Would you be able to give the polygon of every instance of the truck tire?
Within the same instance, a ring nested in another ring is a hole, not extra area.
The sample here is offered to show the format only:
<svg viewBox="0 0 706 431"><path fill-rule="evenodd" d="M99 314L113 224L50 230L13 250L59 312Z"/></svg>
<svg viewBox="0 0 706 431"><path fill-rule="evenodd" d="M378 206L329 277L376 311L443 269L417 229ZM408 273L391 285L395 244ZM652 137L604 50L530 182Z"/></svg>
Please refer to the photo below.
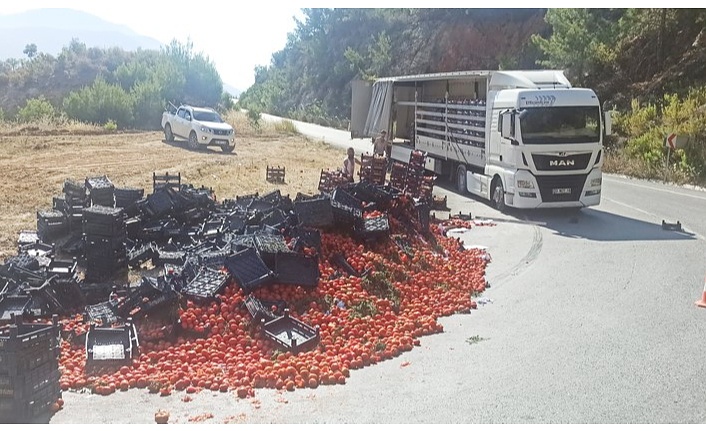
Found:
<svg viewBox="0 0 706 431"><path fill-rule="evenodd" d="M165 140L168 142L173 142L174 140L174 136L172 132L171 127L169 123L167 123L164 128L164 130Z"/></svg>
<svg viewBox="0 0 706 431"><path fill-rule="evenodd" d="M189 148L193 150L198 150L199 148L199 144L197 135L195 131L191 131L190 136L189 134L188 144Z"/></svg>
<svg viewBox="0 0 706 431"><path fill-rule="evenodd" d="M221 148L224 153L232 153L235 147L235 144L229 145L231 144L223 144L222 143Z"/></svg>
<svg viewBox="0 0 706 431"><path fill-rule="evenodd" d="M456 172L456 176L454 181L456 189L459 194L463 194L467 193L467 171L465 165L458 165Z"/></svg>
<svg viewBox="0 0 706 431"><path fill-rule="evenodd" d="M497 175L492 181L491 186L492 193L491 194L491 201L494 208L501 212L505 211L505 193L502 181Z"/></svg>

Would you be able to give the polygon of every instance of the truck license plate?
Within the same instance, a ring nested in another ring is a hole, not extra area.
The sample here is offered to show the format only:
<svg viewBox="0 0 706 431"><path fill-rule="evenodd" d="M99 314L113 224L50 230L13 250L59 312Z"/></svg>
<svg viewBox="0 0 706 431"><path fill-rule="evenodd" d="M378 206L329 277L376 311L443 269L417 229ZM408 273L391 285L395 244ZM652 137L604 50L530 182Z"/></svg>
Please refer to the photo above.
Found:
<svg viewBox="0 0 706 431"><path fill-rule="evenodd" d="M216 143L219 144L228 144L228 141L226 140L216 140Z"/></svg>
<svg viewBox="0 0 706 431"><path fill-rule="evenodd" d="M552 193L556 195L569 194L571 194L571 188L554 188L556 189L552 189Z"/></svg>

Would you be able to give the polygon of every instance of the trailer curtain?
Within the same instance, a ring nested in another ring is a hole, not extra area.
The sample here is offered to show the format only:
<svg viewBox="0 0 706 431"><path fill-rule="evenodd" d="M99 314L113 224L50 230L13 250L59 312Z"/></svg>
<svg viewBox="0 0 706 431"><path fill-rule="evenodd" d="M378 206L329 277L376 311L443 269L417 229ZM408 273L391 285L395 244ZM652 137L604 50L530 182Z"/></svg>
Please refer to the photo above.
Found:
<svg viewBox="0 0 706 431"><path fill-rule="evenodd" d="M380 130L388 128L390 123L390 116L392 104L394 80L388 81L378 81L373 84L371 102L364 130L365 136L374 136L380 132ZM391 136L391 131L389 131L388 136Z"/></svg>

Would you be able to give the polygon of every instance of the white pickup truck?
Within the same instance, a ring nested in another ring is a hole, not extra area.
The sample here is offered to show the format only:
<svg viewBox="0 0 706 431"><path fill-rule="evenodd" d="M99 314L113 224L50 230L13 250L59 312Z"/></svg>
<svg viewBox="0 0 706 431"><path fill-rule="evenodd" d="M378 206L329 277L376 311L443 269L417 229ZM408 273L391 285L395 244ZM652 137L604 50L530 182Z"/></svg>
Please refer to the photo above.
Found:
<svg viewBox="0 0 706 431"><path fill-rule="evenodd" d="M217 112L209 108L203 108L183 105L174 110L168 110L163 113L162 120L162 128L167 142L172 142L177 138L187 139L189 148L196 150L204 146L218 146L226 153L232 152L235 146L234 130L232 126L224 122Z"/></svg>

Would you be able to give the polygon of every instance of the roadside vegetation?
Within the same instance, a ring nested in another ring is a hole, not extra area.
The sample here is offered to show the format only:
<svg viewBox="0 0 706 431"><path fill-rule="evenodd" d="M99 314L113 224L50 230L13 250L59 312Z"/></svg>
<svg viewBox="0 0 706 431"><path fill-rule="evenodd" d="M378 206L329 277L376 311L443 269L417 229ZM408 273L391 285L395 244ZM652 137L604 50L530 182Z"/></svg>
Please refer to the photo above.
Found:
<svg viewBox="0 0 706 431"><path fill-rule="evenodd" d="M706 139L704 135L706 104L706 9L420 9L337 9L303 9L304 18L290 34L284 49L273 54L269 65L255 67L255 83L240 96L236 107L231 96L223 91L222 81L212 61L203 53L194 52L191 43L173 42L161 50L125 51L119 48L90 48L75 39L55 57L44 52L31 42L25 49L26 58L0 60L0 128L14 134L21 130L43 133L51 123L63 133L85 129L89 133L113 133L131 130L159 130L161 114L168 102L212 106L233 122L238 134L264 137L297 132L292 123L269 124L261 119L261 112L342 129L349 127L351 82L357 79L372 80L378 77L454 70L555 68L564 70L574 86L594 88L606 109L614 112L615 134L606 144L605 170L640 177L706 185ZM663 141L669 132L690 137L686 147L668 155Z"/></svg>

